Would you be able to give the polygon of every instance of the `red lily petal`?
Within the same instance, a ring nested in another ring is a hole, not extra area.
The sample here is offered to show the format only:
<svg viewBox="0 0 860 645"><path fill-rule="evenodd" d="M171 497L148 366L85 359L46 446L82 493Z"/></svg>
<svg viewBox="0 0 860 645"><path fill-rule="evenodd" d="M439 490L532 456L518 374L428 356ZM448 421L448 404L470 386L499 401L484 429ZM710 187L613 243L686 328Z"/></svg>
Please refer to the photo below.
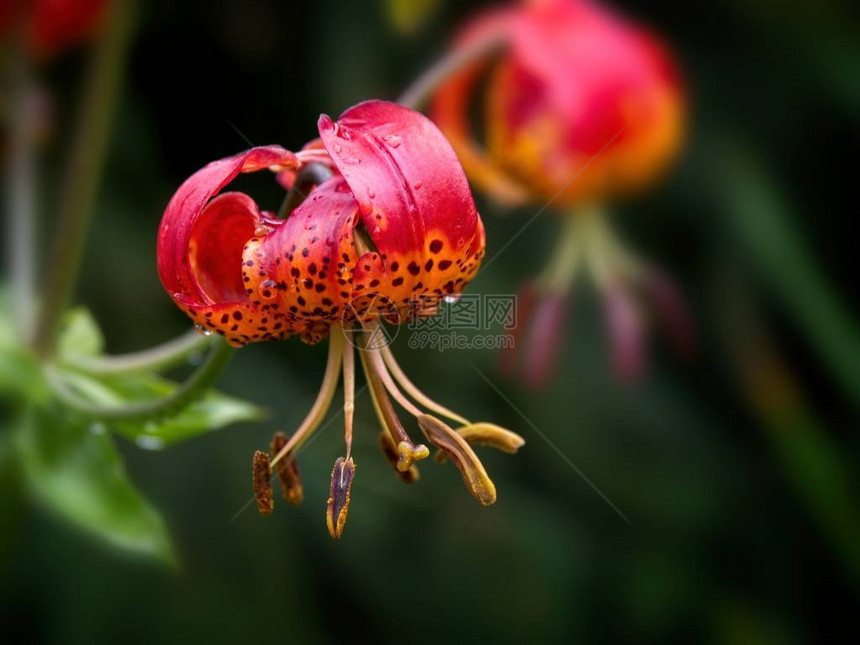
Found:
<svg viewBox="0 0 860 645"><path fill-rule="evenodd" d="M558 199L563 203L572 203L603 196L609 192L633 189L652 180L676 154L682 137L682 101L679 80L668 53L652 36L615 13L587 0L555 0L524 9L512 23L513 51L490 88L493 103L490 151L507 169L521 169L517 176L534 184L542 195L550 196L574 177L578 177Z"/></svg>
<svg viewBox="0 0 860 645"><path fill-rule="evenodd" d="M383 101L368 101L347 110L336 124L324 114L319 121L319 130L324 145L358 201L361 219L384 264L385 272L376 277L380 282L387 281L385 293L399 302L407 302L415 293L456 293L474 273L483 251L483 231L467 181L452 147L432 122L416 111Z"/></svg>
<svg viewBox="0 0 860 645"><path fill-rule="evenodd" d="M159 230L157 254L158 258L158 270L163 286L174 299L180 296L191 302L205 303L213 301L200 291L189 251L193 231L198 243L208 231L196 229L196 224L210 199L239 174L245 172L252 172L271 166L290 166L296 163L294 154L278 146L266 146L252 149L235 156L212 162L197 172L184 182L171 199L165 211ZM250 216L258 222L259 210ZM238 206L237 202L231 202L232 207ZM231 220L237 216L234 211ZM206 229L216 230L217 226Z"/></svg>
<svg viewBox="0 0 860 645"><path fill-rule="evenodd" d="M291 314L309 324L312 331L306 339L319 339L319 328L312 323L325 323L325 336L330 325L341 321L344 305L352 299L353 268L358 257L353 240L353 230L358 218L358 205L342 177L334 176L312 191L311 195L274 231L255 241L261 259L255 260L246 250L245 275L255 287L253 302L267 307L274 313L259 331L280 331L281 327L261 329L272 323L272 327L281 319L277 312Z"/></svg>
<svg viewBox="0 0 860 645"><path fill-rule="evenodd" d="M242 172L251 172L273 166L290 166L296 163L295 155L275 145L248 150L241 154L211 163L185 181L168 204L160 226L157 251L159 276L165 288L177 304L200 326L223 333L231 343L242 344L260 333L254 326L259 317L242 281L243 250L263 220L255 201L242 193L229 193L210 201L221 189Z"/></svg>
<svg viewBox="0 0 860 645"><path fill-rule="evenodd" d="M454 76L439 88L434 97L431 112L432 117L448 138L470 179L493 197L497 202L510 206L516 206L525 203L528 197L528 190L503 169L496 165L488 153L476 141L470 119L470 106L478 80L487 63L470 66Z"/></svg>

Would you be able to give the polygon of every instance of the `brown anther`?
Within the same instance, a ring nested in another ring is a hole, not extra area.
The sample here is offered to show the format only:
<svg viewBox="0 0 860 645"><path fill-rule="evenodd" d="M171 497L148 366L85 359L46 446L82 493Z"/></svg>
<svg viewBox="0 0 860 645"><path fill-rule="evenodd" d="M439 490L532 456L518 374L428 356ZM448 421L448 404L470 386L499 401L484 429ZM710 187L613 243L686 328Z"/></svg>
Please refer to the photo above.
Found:
<svg viewBox="0 0 860 645"><path fill-rule="evenodd" d="M456 432L440 420L430 415L425 414L418 417L419 426L429 441L442 450L448 455L460 471L466 486L481 504L486 505L493 504L496 500L496 492L495 487L479 460L466 441Z"/></svg>
<svg viewBox="0 0 860 645"><path fill-rule="evenodd" d="M413 465L405 471L399 470L398 466L399 456L393 440L387 432L383 432L379 434L380 446L384 455L392 466L396 475L405 483L411 484L416 482L421 478L417 466Z"/></svg>
<svg viewBox="0 0 860 645"><path fill-rule="evenodd" d="M456 432L471 445L489 446L510 454L515 454L525 443L524 439L518 434L491 423L479 422L458 428ZM433 458L438 462L443 464L446 460L446 454L440 450Z"/></svg>
<svg viewBox="0 0 860 645"><path fill-rule="evenodd" d="M252 482L253 490L259 513L265 516L271 514L274 508L273 489L271 483L270 462L269 455L261 451L256 451L253 456L252 469Z"/></svg>
<svg viewBox="0 0 860 645"><path fill-rule="evenodd" d="M303 502L303 489L297 461L291 450L280 461L275 464L274 468L279 479L282 495L289 504L297 506ZM278 431L273 437L270 450L272 455L278 455L280 451L287 443L288 439L284 433Z"/></svg>
<svg viewBox="0 0 860 645"><path fill-rule="evenodd" d="M336 460L331 477L330 496L327 503L326 521L329 532L332 538L339 539L342 535L347 518L350 500L350 492L355 473L355 465L352 459L346 460L341 456Z"/></svg>

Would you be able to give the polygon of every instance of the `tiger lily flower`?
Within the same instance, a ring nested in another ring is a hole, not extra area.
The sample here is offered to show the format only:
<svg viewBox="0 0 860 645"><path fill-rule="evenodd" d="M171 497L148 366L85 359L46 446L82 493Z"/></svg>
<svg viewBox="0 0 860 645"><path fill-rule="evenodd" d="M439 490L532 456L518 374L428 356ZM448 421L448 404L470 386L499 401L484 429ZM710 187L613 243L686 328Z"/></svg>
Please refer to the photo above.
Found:
<svg viewBox="0 0 860 645"><path fill-rule="evenodd" d="M586 266L603 296L618 374L629 379L641 372L643 362L641 333L644 320L636 298L650 294L682 351L688 349L689 333L677 291L664 275L628 251L609 228L602 206L615 197L630 195L655 183L677 156L683 142L685 95L673 59L663 44L649 32L593 0L535 0L485 13L466 27L454 48L464 50L484 40L497 39L502 45L501 54L476 60L451 77L435 93L431 115L450 140L472 181L498 202L510 206L552 206L565 215L565 230L544 274L523 290L526 328L521 331L526 350L525 381L537 387L547 381L563 327L563 316L570 286L580 269ZM478 143L469 123L474 100L483 100L486 140ZM485 89L478 95L481 78L489 78ZM512 369L515 356L507 356L506 365Z"/></svg>
<svg viewBox="0 0 860 645"><path fill-rule="evenodd" d="M495 502L495 488L469 443L493 444L481 430L489 424L473 424L427 397L406 377L389 348L378 342L383 325L433 313L429 302L460 293L474 276L484 255L485 233L460 163L442 133L422 114L389 102L369 101L348 109L337 122L323 114L318 123L320 137L295 154L278 146L259 147L209 164L184 182L167 206L158 237L158 269L163 285L180 309L205 333L217 333L236 346L297 336L310 345L329 337L328 359L321 389L307 417L289 438L279 433L272 442L271 454L259 450L254 456L254 491L262 515L273 510L271 476L278 475L285 499L298 504L303 496L295 455L325 418L342 375L344 385L345 455L335 461L326 521L332 537L341 537L356 467L351 455L354 410L356 347L382 431L381 446L403 481L418 479L416 462L430 455L426 445L412 441L395 410L395 403L415 418L426 439L446 454L460 470L468 488L483 505ZM220 191L241 173L269 170L290 190L279 213L263 210L245 193ZM516 449L524 443L514 434L491 425L502 449ZM449 418L458 431L437 418Z"/></svg>

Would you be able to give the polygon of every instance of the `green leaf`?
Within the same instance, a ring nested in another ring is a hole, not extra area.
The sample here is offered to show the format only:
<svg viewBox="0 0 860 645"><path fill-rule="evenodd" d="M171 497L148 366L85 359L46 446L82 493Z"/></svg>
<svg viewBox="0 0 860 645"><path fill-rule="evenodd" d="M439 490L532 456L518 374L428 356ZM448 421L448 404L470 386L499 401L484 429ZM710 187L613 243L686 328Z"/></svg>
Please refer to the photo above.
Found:
<svg viewBox="0 0 860 645"><path fill-rule="evenodd" d="M167 445L225 427L236 422L260 420L264 415L260 408L252 404L213 390L200 399L186 407L178 414L170 418L142 423L126 422L119 422L115 424L117 431L133 439L142 447L155 448ZM117 391L124 395L146 392L145 398L169 395L177 386L172 382L153 375L136 375L135 377L123 379L124 382L116 384Z"/></svg>
<svg viewBox="0 0 860 645"><path fill-rule="evenodd" d="M110 428L135 441L139 446L150 449L156 449L240 422L260 420L264 415L260 408L252 404L213 390L190 404L174 416L147 420L119 420L110 422ZM177 386L174 382L149 373L134 373L100 381L78 373L65 373L69 383L83 396L93 403L109 407L142 402L164 397L173 392Z"/></svg>
<svg viewBox="0 0 860 645"><path fill-rule="evenodd" d="M26 480L35 497L49 509L119 548L160 559L171 564L175 563L175 556L162 517L141 495L129 479L112 439L102 428L71 417L60 409L29 406L18 429L18 447Z"/></svg>
<svg viewBox="0 0 860 645"><path fill-rule="evenodd" d="M15 398L28 397L41 401L45 400L47 392L38 362L34 354L21 343L15 330L15 326L9 313L8 300L4 293L0 290L0 398L10 395Z"/></svg>
<svg viewBox="0 0 860 645"><path fill-rule="evenodd" d="M68 312L58 342L58 351L61 357L66 358L74 356L97 356L103 352L105 343L103 335L95 319L86 308L76 308Z"/></svg>

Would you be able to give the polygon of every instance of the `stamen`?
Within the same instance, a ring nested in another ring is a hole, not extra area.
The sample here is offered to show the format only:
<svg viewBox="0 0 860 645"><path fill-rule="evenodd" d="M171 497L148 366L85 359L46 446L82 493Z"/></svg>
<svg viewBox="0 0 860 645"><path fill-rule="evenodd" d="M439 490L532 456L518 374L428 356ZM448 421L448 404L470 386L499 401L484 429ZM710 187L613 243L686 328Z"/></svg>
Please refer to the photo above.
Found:
<svg viewBox="0 0 860 645"><path fill-rule="evenodd" d="M347 337L343 350L343 370L344 392L344 410L345 432L346 460L350 460L353 435L354 417L355 382L354 349L352 343ZM345 330L342 330L342 334L346 334Z"/></svg>
<svg viewBox="0 0 860 645"><path fill-rule="evenodd" d="M520 435L492 423L481 422L464 426L456 430L457 434L465 440L471 446L479 445L492 447L513 455L526 443ZM444 463L447 458L446 452L440 450L434 457L437 462Z"/></svg>
<svg viewBox="0 0 860 645"><path fill-rule="evenodd" d="M297 461L294 454L289 454L286 458L273 469L279 478L282 495L285 500L293 506L297 506L301 504L303 500L303 489L299 472ZM286 435L281 432L277 432L273 437L270 449L271 454L277 454L288 442Z"/></svg>
<svg viewBox="0 0 860 645"><path fill-rule="evenodd" d="M369 352L361 351L359 355L377 412L382 421L383 428L392 436L392 442L396 445L397 461L396 466L398 471L405 472L411 468L413 463L429 456L429 449L422 444L415 445L402 426L381 379L369 359Z"/></svg>
<svg viewBox="0 0 860 645"><path fill-rule="evenodd" d="M496 499L496 492L495 487L478 458L464 439L442 421L429 415L423 415L418 418L418 423L428 440L445 452L449 456L460 471L466 486L482 505L492 505Z"/></svg>
<svg viewBox="0 0 860 645"><path fill-rule="evenodd" d="M273 489L271 483L269 456L266 452L256 451L254 454L252 464L252 486L259 513L264 516L271 514L274 508Z"/></svg>
<svg viewBox="0 0 860 645"><path fill-rule="evenodd" d="M386 346L380 350L383 359L390 372L399 385L416 401L421 405L433 412L462 425L470 425L468 420L436 402L416 387L406 375L395 359L393 353L390 348Z"/></svg>
<svg viewBox="0 0 860 645"><path fill-rule="evenodd" d="M326 368L321 388L311 409L302 423L283 448L282 447L272 461L272 466L278 463L288 452L296 450L309 438L323 420L332 402L340 377L340 369L343 352L343 334L338 331L330 334L329 349Z"/></svg>
<svg viewBox="0 0 860 645"><path fill-rule="evenodd" d="M364 352L367 356L368 363L373 370L379 377L385 388L398 403L409 413L417 417L425 413L418 408L407 398L402 394L389 373L379 349L371 347L367 339L374 333L379 324L376 320L370 323L364 323L365 334L361 334L365 339L362 346Z"/></svg>
<svg viewBox="0 0 860 645"><path fill-rule="evenodd" d="M327 503L326 519L329 532L332 538L339 539L342 535L348 514L351 487L355 474L355 464L351 458L347 459L340 457L336 461L331 475L330 496Z"/></svg>

